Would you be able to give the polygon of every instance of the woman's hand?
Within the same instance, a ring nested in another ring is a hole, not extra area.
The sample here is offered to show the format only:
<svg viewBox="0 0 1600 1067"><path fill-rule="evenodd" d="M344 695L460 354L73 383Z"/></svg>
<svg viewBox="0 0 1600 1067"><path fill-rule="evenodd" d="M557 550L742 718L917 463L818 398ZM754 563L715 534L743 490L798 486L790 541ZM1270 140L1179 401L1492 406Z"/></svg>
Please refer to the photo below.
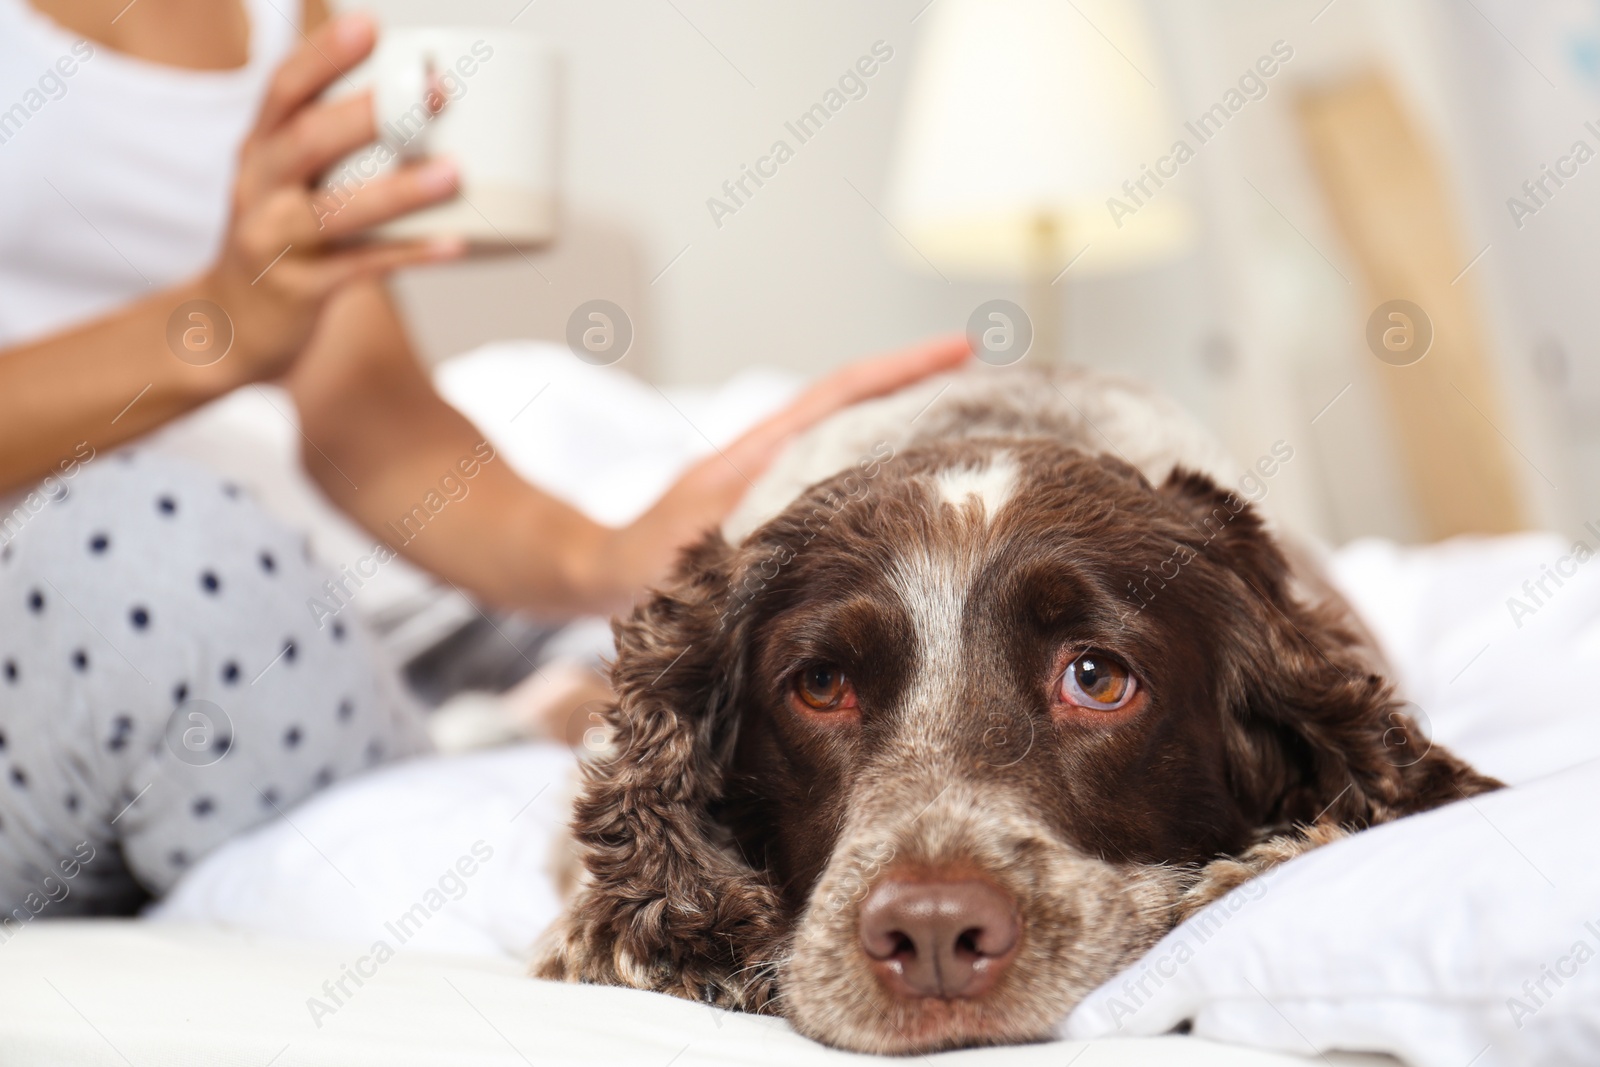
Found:
<svg viewBox="0 0 1600 1067"><path fill-rule="evenodd" d="M308 341L325 300L344 284L407 266L451 258L463 252L459 241L409 241L340 246L375 225L456 195L457 175L451 162L439 160L409 165L367 181L353 180L342 193L332 194L317 186L324 172L350 153L374 141L376 134L370 93L364 91L326 102L318 101L322 91L371 52L377 35L370 19L347 14L315 30L274 75L255 126L241 149L230 222L218 261L201 282L200 290L233 320L235 342L227 362L241 383L281 375Z"/></svg>
<svg viewBox="0 0 1600 1067"><path fill-rule="evenodd" d="M895 354L852 364L821 379L786 408L750 430L727 447L692 466L650 510L628 527L610 532L595 555L586 582L601 592L600 601L622 607L639 591L664 579L680 549L723 520L733 509L790 438L846 406L898 390L935 373L953 369L969 358L970 346L964 337L958 336L925 343Z"/></svg>

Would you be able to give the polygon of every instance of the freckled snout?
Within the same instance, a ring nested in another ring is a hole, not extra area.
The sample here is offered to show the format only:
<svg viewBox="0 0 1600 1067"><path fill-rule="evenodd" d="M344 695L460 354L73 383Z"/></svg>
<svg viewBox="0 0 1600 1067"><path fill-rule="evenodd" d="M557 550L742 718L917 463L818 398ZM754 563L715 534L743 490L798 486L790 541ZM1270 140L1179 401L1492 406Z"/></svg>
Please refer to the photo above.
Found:
<svg viewBox="0 0 1600 1067"><path fill-rule="evenodd" d="M912 998L976 998L992 988L1011 961L1021 936L1015 900L992 884L979 878L941 881L886 877L874 887L860 907L860 942L883 986L896 995Z"/></svg>

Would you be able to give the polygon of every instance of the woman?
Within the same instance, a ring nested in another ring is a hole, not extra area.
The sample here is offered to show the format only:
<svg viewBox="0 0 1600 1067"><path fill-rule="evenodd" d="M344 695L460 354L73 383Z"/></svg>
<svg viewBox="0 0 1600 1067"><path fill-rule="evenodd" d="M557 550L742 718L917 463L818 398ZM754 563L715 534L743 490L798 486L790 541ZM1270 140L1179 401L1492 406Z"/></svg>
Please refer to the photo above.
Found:
<svg viewBox="0 0 1600 1067"><path fill-rule="evenodd" d="M460 256L458 242L351 242L374 225L455 195L456 175L448 159L419 162L369 184L336 214L318 210L317 176L375 136L367 94L322 103L321 91L373 49L376 29L360 15L331 19L316 0L300 11L282 0L0 0L0 498L0 885L0 910L39 912L70 877L54 913L124 910L148 893L159 894L214 845L359 768L424 748L414 711L357 623L309 628L304 605L328 577L299 550L300 541L210 473L127 443L240 386L279 380L300 410L305 471L335 504L374 533L476 453L482 436L432 391L381 280L391 270ZM625 529L607 529L517 478L504 463L475 463L473 491L400 549L410 560L490 604L551 614L612 611L662 575L678 547L721 518L788 436L837 408L959 363L966 345L953 341L852 367L825 380L719 455L690 469L647 514ZM167 335L194 300L225 310L235 335L225 358L205 367L178 359Z"/></svg>

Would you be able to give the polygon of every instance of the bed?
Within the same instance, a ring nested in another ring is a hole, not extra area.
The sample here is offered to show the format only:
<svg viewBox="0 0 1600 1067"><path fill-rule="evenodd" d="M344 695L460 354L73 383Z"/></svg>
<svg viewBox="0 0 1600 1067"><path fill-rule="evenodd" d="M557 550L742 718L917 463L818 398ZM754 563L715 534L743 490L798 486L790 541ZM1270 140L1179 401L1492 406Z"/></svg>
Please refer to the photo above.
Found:
<svg viewBox="0 0 1600 1067"><path fill-rule="evenodd" d="M1600 1062L1600 886L1594 813L1600 802L1600 569L1570 541L1547 533L1410 548L1372 540L1346 546L1330 558L1331 573L1373 626L1430 735L1514 788L1374 830L1301 858L1211 906L1077 1008L1049 1044L942 1054L950 1063L1084 1065L1413 1063L1428 1067ZM208 857L143 921L34 921L0 944L0 1064L309 1064L830 1063L856 1059L797 1037L782 1020L743 1016L637 991L551 984L524 978L531 944L559 907L553 874L574 760L564 748L525 744L401 764L331 790ZM440 368L440 387L522 472L609 522L626 521L687 460L784 400L794 383L754 374L717 389L659 393L609 369L585 367L557 348L496 344ZM292 484L293 426L283 424L282 400L268 392L238 397L164 445L228 457L205 433L225 432L241 462L231 473L309 529L327 559L361 540ZM414 575L402 575L373 611L410 605L436 629L464 609ZM1566 576L1525 612L1511 602L1554 566ZM267 470L260 456L279 455L282 470Z"/></svg>

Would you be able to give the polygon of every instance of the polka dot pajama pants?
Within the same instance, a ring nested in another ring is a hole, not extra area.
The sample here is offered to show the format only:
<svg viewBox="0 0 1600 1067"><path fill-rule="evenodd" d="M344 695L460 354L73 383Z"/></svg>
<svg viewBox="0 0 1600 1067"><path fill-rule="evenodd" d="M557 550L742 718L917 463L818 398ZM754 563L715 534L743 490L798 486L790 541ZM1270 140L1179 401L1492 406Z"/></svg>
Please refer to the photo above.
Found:
<svg viewBox="0 0 1600 1067"><path fill-rule="evenodd" d="M0 926L12 918L127 912L148 895L161 895L194 862L231 837L286 810L319 789L372 765L426 750L421 714L352 612L318 620L307 606L329 576L310 561L302 540L264 514L246 495L200 468L152 453L104 454L79 468L42 507L0 509Z"/></svg>

